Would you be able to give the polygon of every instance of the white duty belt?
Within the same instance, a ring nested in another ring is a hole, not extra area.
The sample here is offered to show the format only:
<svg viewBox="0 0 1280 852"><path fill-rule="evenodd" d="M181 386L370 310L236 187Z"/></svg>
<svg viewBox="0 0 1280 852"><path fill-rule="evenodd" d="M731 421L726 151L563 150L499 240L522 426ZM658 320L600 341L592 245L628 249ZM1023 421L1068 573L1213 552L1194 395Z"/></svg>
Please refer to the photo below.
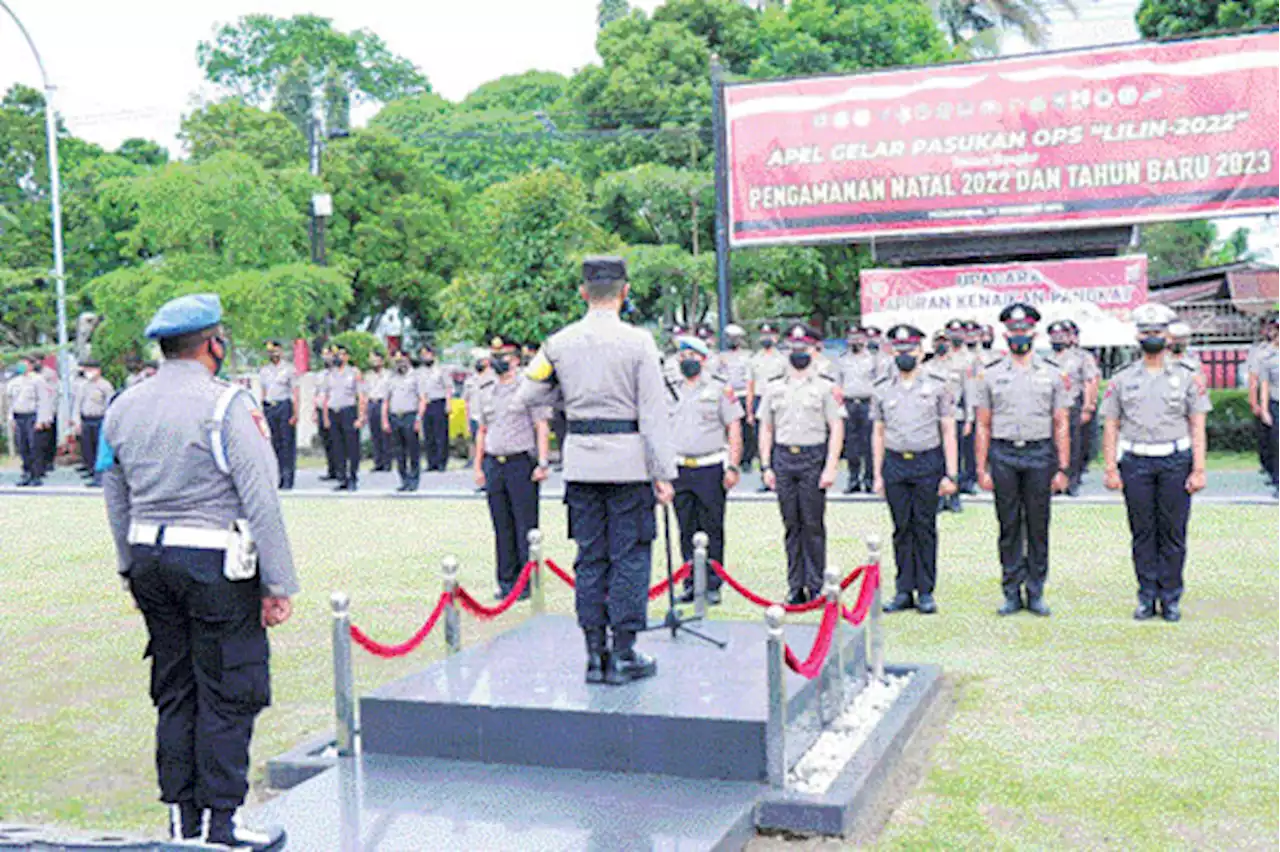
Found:
<svg viewBox="0 0 1280 852"><path fill-rule="evenodd" d="M1120 450L1127 454L1146 457L1167 457L1179 452L1185 451L1191 448L1191 440L1187 436L1176 441L1159 443L1145 443L1120 440L1118 444Z"/></svg>
<svg viewBox="0 0 1280 852"><path fill-rule="evenodd" d="M130 525L127 538L129 544L154 546L158 543L167 547L225 551L235 543L238 532L231 530L224 530L135 522Z"/></svg>
<svg viewBox="0 0 1280 852"><path fill-rule="evenodd" d="M724 463L728 455L724 450L714 453L702 456L677 456L677 463L680 467L691 468L695 468Z"/></svg>

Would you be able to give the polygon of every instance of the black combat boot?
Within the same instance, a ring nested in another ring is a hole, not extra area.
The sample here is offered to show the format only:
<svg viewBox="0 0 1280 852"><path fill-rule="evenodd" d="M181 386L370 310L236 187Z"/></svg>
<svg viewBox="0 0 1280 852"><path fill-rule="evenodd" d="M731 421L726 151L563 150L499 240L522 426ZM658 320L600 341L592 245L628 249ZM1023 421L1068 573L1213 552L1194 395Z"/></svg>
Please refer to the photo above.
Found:
<svg viewBox="0 0 1280 852"><path fill-rule="evenodd" d="M1153 619L1156 615L1156 607L1154 602L1140 599L1137 607L1134 612L1133 617L1135 620L1142 621Z"/></svg>
<svg viewBox="0 0 1280 852"><path fill-rule="evenodd" d="M187 840L201 839L203 835L203 811L195 806L193 802L186 802L170 804L169 839L176 842Z"/></svg>
<svg viewBox="0 0 1280 852"><path fill-rule="evenodd" d="M634 631L614 629L613 634L613 646L608 658L605 669L605 682L611 685L621 685L655 675L658 665L653 658L634 649L636 635Z"/></svg>
<svg viewBox="0 0 1280 852"><path fill-rule="evenodd" d="M932 594L925 592L921 592L918 597L917 606L918 611L922 614L928 615L935 614L938 610L936 602Z"/></svg>
<svg viewBox="0 0 1280 852"><path fill-rule="evenodd" d="M898 592L891 601L883 606L884 613L893 613L903 611L914 608L915 604L911 592Z"/></svg>
<svg viewBox="0 0 1280 852"><path fill-rule="evenodd" d="M284 830L277 826L259 830L238 824L235 810L211 809L206 844L211 847L232 849L247 852L269 852L283 848L286 838Z"/></svg>
<svg viewBox="0 0 1280 852"><path fill-rule="evenodd" d="M603 626L595 628L584 628L584 634L586 643L587 665L585 680L587 684L597 684L605 682L605 669L608 660L606 630Z"/></svg>
<svg viewBox="0 0 1280 852"><path fill-rule="evenodd" d="M997 615L1006 616L1014 614L1020 611L1023 607L1023 603L1021 590L1019 589L1011 593L1006 592L1004 604L997 611Z"/></svg>
<svg viewBox="0 0 1280 852"><path fill-rule="evenodd" d="M1047 604L1045 603L1041 594L1033 594L1028 591L1026 607L1028 611L1037 616L1042 617L1047 617L1051 615L1051 611Z"/></svg>

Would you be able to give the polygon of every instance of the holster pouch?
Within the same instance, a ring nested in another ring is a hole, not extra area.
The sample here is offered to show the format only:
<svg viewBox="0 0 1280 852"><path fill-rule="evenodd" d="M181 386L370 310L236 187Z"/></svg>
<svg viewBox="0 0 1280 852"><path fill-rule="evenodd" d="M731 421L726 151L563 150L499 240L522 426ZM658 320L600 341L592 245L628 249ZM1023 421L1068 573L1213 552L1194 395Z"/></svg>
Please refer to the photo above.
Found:
<svg viewBox="0 0 1280 852"><path fill-rule="evenodd" d="M247 522L242 519L235 521L233 526L234 534L225 552L223 573L227 580L235 582L253 579L258 574L258 551Z"/></svg>

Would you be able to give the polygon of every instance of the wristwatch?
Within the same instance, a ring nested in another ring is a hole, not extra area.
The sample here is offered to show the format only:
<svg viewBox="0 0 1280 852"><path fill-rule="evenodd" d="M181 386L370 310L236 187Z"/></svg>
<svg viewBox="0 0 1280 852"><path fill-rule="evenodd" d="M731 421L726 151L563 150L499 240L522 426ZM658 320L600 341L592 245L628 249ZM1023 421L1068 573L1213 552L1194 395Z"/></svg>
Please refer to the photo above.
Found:
<svg viewBox="0 0 1280 852"><path fill-rule="evenodd" d="M726 470L739 474L741 473L740 467L737 465L727 465Z"/></svg>
<svg viewBox="0 0 1280 852"><path fill-rule="evenodd" d="M762 473L768 472L772 470L771 465L766 464L762 464L760 469Z"/></svg>
<svg viewBox="0 0 1280 852"><path fill-rule="evenodd" d="M538 460L536 467L539 469L546 470L550 468L550 462L543 460Z"/></svg>
<svg viewBox="0 0 1280 852"><path fill-rule="evenodd" d="M1060 467L1057 471L1058 474L1069 477L1070 475L1068 470Z"/></svg>

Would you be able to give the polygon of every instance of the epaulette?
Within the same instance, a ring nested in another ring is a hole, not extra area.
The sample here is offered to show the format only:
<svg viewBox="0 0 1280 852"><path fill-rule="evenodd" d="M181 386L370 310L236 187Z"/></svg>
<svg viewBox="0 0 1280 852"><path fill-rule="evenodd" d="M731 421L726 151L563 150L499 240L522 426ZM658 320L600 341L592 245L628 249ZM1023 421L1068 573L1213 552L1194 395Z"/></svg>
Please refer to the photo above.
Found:
<svg viewBox="0 0 1280 852"><path fill-rule="evenodd" d="M1198 372L1198 368L1193 365L1188 363L1184 360L1179 359L1175 362L1177 366L1180 366L1185 369L1191 372Z"/></svg>
<svg viewBox="0 0 1280 852"><path fill-rule="evenodd" d="M944 374L939 373L932 371L926 371L925 374L927 377L932 378L940 382L946 383L950 382L950 378Z"/></svg>
<svg viewBox="0 0 1280 852"><path fill-rule="evenodd" d="M780 372L770 377L766 380L771 382L781 380L785 378L785 372Z"/></svg>
<svg viewBox="0 0 1280 852"><path fill-rule="evenodd" d="M728 383L728 378L722 374L714 373L709 376L710 379L721 383Z"/></svg>
<svg viewBox="0 0 1280 852"><path fill-rule="evenodd" d="M1044 362L1052 367L1058 368L1061 366L1055 359L1044 356L1040 356Z"/></svg>
<svg viewBox="0 0 1280 852"><path fill-rule="evenodd" d="M826 373L819 372L819 377L833 383L837 382L836 378Z"/></svg>

